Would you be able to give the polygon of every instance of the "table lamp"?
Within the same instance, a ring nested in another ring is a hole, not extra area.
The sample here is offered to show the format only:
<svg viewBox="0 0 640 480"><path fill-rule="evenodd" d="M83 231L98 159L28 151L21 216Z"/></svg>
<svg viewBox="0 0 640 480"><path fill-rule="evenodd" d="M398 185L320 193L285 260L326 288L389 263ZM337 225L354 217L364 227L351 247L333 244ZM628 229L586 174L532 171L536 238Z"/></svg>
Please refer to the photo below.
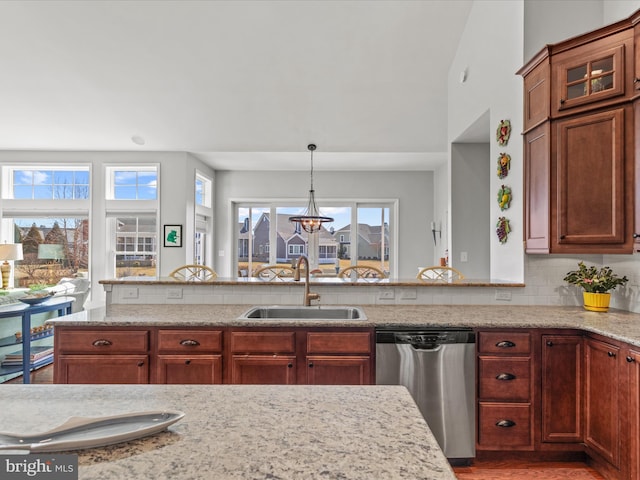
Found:
<svg viewBox="0 0 640 480"><path fill-rule="evenodd" d="M8 262L8 260L23 260L23 251L22 244L4 244L0 244L0 260L4 260L0 267L2 278L2 289L5 290L9 288L9 281L11 274L11 266Z"/></svg>

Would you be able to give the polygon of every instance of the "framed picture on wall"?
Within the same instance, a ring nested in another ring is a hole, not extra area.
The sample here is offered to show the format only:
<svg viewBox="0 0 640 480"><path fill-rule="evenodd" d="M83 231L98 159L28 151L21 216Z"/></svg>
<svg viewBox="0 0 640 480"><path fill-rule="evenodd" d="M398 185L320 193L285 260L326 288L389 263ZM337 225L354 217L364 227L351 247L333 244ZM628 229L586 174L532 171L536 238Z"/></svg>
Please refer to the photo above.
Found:
<svg viewBox="0 0 640 480"><path fill-rule="evenodd" d="M164 247L182 247L182 225L164 225L163 228L164 243Z"/></svg>

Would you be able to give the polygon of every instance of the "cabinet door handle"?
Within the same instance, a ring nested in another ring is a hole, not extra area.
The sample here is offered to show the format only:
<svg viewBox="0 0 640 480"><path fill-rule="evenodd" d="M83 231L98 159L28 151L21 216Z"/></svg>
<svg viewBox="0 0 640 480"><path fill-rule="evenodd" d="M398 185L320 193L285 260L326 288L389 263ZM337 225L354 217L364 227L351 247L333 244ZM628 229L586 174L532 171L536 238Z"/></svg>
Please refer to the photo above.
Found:
<svg viewBox="0 0 640 480"><path fill-rule="evenodd" d="M628 363L632 363L635 362L635 358L631 357L632 356L628 356L627 355L626 360Z"/></svg>
<svg viewBox="0 0 640 480"><path fill-rule="evenodd" d="M143 361L139 361L141 362L138 362L137 366L140 367L144 366L144 362Z"/></svg>
<svg viewBox="0 0 640 480"><path fill-rule="evenodd" d="M566 235L560 235L560 239L562 240L566 239Z"/></svg>
<svg viewBox="0 0 640 480"><path fill-rule="evenodd" d="M509 373L501 373L496 376L497 381L498 380L505 381L510 381L516 379L516 375Z"/></svg>
<svg viewBox="0 0 640 480"><path fill-rule="evenodd" d="M562 106L565 102L565 99L560 99L560 103Z"/></svg>
<svg viewBox="0 0 640 480"><path fill-rule="evenodd" d="M616 353L611 351L609 351L608 350L607 355L612 358L616 357Z"/></svg>
<svg viewBox="0 0 640 480"><path fill-rule="evenodd" d="M180 341L180 345L185 346L199 346L200 344L198 341L190 339L185 339Z"/></svg>
<svg viewBox="0 0 640 480"><path fill-rule="evenodd" d="M633 236L633 238L639 238L640 236L640 234L636 233L634 233Z"/></svg>
<svg viewBox="0 0 640 480"><path fill-rule="evenodd" d="M496 347L503 348L511 348L516 346L517 345L513 342L506 340L505 341L501 341L495 344Z"/></svg>
<svg viewBox="0 0 640 480"><path fill-rule="evenodd" d="M191 364L191 360L189 359L185 361L185 365L189 365Z"/></svg>
<svg viewBox="0 0 640 480"><path fill-rule="evenodd" d="M98 339L93 342L92 345L96 347L109 346L113 345L111 344L113 343L109 340L105 339Z"/></svg>
<svg viewBox="0 0 640 480"><path fill-rule="evenodd" d="M496 424L496 426L507 428L515 426L516 424L514 421L506 419L505 419L498 421Z"/></svg>
<svg viewBox="0 0 640 480"><path fill-rule="evenodd" d="M553 346L553 342L551 341L547 341L546 344L546 346L551 347Z"/></svg>
<svg viewBox="0 0 640 480"><path fill-rule="evenodd" d="M311 368L315 367L313 366L315 365L311 362L307 365Z"/></svg>
<svg viewBox="0 0 640 480"><path fill-rule="evenodd" d="M289 368L293 368L293 364L292 363L288 363L287 366Z"/></svg>

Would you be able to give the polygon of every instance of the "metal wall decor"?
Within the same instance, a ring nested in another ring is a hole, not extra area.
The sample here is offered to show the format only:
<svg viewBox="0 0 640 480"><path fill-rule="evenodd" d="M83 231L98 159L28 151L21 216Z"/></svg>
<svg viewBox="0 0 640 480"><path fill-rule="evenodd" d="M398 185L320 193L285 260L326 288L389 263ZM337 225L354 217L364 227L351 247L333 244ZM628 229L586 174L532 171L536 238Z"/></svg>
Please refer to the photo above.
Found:
<svg viewBox="0 0 640 480"><path fill-rule="evenodd" d="M498 221L496 225L496 233L501 244L505 244L507 242L509 233L511 232L509 221L506 217L499 217Z"/></svg>
<svg viewBox="0 0 640 480"><path fill-rule="evenodd" d="M503 146L507 145L510 137L511 129L510 120L501 120L498 126L496 133L496 138L498 145Z"/></svg>
<svg viewBox="0 0 640 480"><path fill-rule="evenodd" d="M511 200L512 199L511 188L507 186L502 185L498 192L497 198L501 211L507 210L510 206Z"/></svg>
<svg viewBox="0 0 640 480"><path fill-rule="evenodd" d="M505 153L499 153L497 173L498 178L502 179L508 176L510 168L511 158L509 154Z"/></svg>

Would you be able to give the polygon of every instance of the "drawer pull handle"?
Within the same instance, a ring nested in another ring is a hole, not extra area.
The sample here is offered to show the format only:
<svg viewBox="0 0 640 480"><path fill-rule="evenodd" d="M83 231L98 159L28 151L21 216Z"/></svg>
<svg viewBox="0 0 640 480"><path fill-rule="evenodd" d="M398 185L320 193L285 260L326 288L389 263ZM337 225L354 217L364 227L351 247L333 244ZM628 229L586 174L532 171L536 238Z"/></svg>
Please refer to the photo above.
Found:
<svg viewBox="0 0 640 480"><path fill-rule="evenodd" d="M190 339L185 339L180 341L180 345L185 346L199 346L200 344L198 341Z"/></svg>
<svg viewBox="0 0 640 480"><path fill-rule="evenodd" d="M631 357L632 356L628 356L627 355L626 360L628 363L632 363L635 362L635 358Z"/></svg>
<svg viewBox="0 0 640 480"><path fill-rule="evenodd" d="M93 342L92 345L96 347L111 346L112 344L113 343L109 340L105 339L98 339Z"/></svg>
<svg viewBox="0 0 640 480"><path fill-rule="evenodd" d="M144 366L144 362L143 361L139 361L141 362L138 362L137 366L140 367Z"/></svg>
<svg viewBox="0 0 640 480"><path fill-rule="evenodd" d="M315 367L313 366L315 365L311 362L307 365L311 368Z"/></svg>
<svg viewBox="0 0 640 480"><path fill-rule="evenodd" d="M189 365L191 364L191 360L186 360L185 363L185 365Z"/></svg>
<svg viewBox="0 0 640 480"><path fill-rule="evenodd" d="M547 341L546 344L549 347L553 347L553 342L551 341Z"/></svg>
<svg viewBox="0 0 640 480"><path fill-rule="evenodd" d="M501 373L496 376L497 381L498 380L505 381L510 381L516 379L516 375L509 373Z"/></svg>
<svg viewBox="0 0 640 480"><path fill-rule="evenodd" d="M503 341L497 342L495 346L501 348L512 348L516 346L517 345L513 342L507 340Z"/></svg>
<svg viewBox="0 0 640 480"><path fill-rule="evenodd" d="M292 363L288 363L287 366L289 368L293 368L293 364Z"/></svg>
<svg viewBox="0 0 640 480"><path fill-rule="evenodd" d="M515 426L516 424L515 422L511 420L504 419L499 421L496 424L496 426L507 428Z"/></svg>
<svg viewBox="0 0 640 480"><path fill-rule="evenodd" d="M616 353L611 351L609 351L608 350L607 355L612 358L616 357Z"/></svg>

